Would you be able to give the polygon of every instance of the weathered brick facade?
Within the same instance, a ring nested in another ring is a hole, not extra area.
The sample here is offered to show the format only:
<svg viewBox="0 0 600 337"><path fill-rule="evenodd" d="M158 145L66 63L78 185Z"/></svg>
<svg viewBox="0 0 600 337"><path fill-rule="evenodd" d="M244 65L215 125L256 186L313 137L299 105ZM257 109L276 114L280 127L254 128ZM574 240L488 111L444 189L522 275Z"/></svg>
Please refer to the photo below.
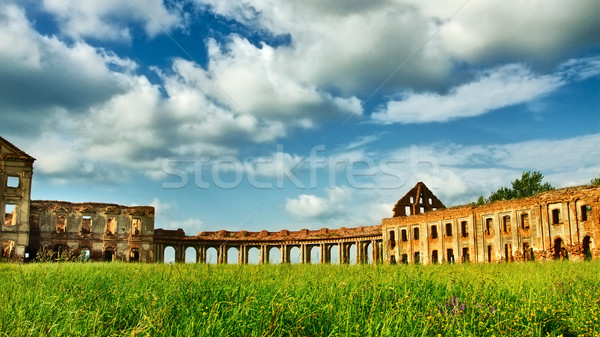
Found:
<svg viewBox="0 0 600 337"><path fill-rule="evenodd" d="M435 210L420 214L396 216L382 220L383 248L383 258L385 263L421 263L426 264L448 262L487 262L516 261L533 259L538 260L565 258L576 260L600 256L600 249L595 244L600 234L600 186L581 186L559 189L541 193L528 198L495 202L480 206L467 205ZM434 201L424 194L419 196L414 188L402 200L408 197L426 204Z"/></svg>
<svg viewBox="0 0 600 337"><path fill-rule="evenodd" d="M0 136L0 216L3 221L0 230L0 241L2 248L0 259L22 261L44 256L50 259L60 259L65 257L98 260L116 260L153 262L154 208L147 206L130 207L112 204L88 203L71 203L63 201L30 201L34 159Z"/></svg>

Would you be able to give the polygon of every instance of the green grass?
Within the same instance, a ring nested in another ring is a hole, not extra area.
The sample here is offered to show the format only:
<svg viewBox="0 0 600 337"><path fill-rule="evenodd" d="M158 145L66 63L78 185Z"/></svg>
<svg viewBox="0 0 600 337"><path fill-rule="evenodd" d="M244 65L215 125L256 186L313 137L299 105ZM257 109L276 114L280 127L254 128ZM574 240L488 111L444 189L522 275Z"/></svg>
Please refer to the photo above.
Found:
<svg viewBox="0 0 600 337"><path fill-rule="evenodd" d="M568 262L421 266L376 266L296 265L238 266L99 263L0 264L0 336L81 335L115 336L120 335L240 336L289 335L397 336L414 335L421 336L492 335L545 336L571 335L600 336L600 261L575 263Z"/></svg>

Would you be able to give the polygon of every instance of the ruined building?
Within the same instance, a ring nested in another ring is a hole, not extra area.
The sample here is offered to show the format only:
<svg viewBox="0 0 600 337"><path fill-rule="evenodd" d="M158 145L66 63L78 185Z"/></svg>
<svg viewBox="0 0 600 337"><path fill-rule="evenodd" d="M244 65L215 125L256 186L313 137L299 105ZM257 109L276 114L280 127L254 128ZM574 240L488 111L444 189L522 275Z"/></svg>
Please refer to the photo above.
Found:
<svg viewBox="0 0 600 337"><path fill-rule="evenodd" d="M469 262L492 262L553 259L562 258L576 259L596 258L600 256L600 248L594 244L600 236L600 186L584 186L559 189L540 193L532 197L514 200L499 201L480 206L466 205L447 208L435 197L423 183L419 183L396 204L393 217L382 220L383 243L384 249L383 260L388 263L419 263L428 264L448 262L452 263Z"/></svg>
<svg viewBox="0 0 600 337"><path fill-rule="evenodd" d="M146 206L130 207L112 204L90 203L72 203L61 201L30 201L33 166L35 159L0 137L0 217L4 219L0 232L0 241L2 245L1 259L14 260L32 260L43 253L59 259L62 254L73 254L85 259L113 261L117 260L153 262L154 208Z"/></svg>
<svg viewBox="0 0 600 337"><path fill-rule="evenodd" d="M433 263L490 262L552 259L559 258L580 259L600 257L600 248L594 244L600 236L600 186L581 186L545 192L528 198L495 202L481 206L466 205L447 208L423 183L419 183L397 202L393 209L393 217L382 221L381 225L366 227L268 232L228 231L202 232L194 236L187 236L183 230L154 229L154 208L147 206L128 207L114 204L94 203L73 203L62 201L30 201L34 159L4 139L0 137L0 217L4 220L0 229L1 259L22 261L44 256L59 260L65 253L85 260L110 261L163 262L166 248L173 248L176 262L185 262L188 252L195 262L206 263L212 253L218 263L226 263L231 256L237 256L236 263L249 264L249 253L258 253L258 263L269 263L270 252L278 250L280 263L290 263L292 251L298 254L301 263L330 263L334 258L341 263L380 263ZM315 251L319 257L316 261L310 259Z"/></svg>

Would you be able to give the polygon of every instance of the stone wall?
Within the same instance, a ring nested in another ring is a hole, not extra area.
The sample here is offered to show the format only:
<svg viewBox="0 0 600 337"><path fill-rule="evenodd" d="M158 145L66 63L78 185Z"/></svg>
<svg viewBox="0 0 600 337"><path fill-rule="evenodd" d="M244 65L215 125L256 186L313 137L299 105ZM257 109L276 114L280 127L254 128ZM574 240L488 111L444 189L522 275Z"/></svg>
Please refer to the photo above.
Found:
<svg viewBox="0 0 600 337"><path fill-rule="evenodd" d="M533 197L515 200L500 201L480 206L465 205L408 216L399 216L382 220L383 258L386 263L405 263L480 262L494 262L527 260L531 259L542 260L561 258L579 260L591 257L596 258L600 257L600 248L595 244L600 235L600 186L582 186L555 190L541 193Z"/></svg>
<svg viewBox="0 0 600 337"><path fill-rule="evenodd" d="M30 213L31 232L29 249L31 258L40 257L40 254L51 254L53 259L59 259L66 254L76 257L98 261L110 261L114 260L150 262L154 261L153 247L154 225L154 208L149 206L139 206L129 207L115 204L95 203L72 203L61 201L32 201Z"/></svg>

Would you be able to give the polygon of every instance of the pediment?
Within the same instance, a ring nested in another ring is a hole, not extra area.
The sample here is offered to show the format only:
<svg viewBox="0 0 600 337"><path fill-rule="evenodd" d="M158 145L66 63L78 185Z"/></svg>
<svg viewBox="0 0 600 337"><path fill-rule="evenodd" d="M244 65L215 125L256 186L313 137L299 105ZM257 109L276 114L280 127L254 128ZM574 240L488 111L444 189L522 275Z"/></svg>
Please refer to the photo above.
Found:
<svg viewBox="0 0 600 337"><path fill-rule="evenodd" d="M35 159L5 139L0 136L0 158L7 160L19 160L34 161Z"/></svg>

